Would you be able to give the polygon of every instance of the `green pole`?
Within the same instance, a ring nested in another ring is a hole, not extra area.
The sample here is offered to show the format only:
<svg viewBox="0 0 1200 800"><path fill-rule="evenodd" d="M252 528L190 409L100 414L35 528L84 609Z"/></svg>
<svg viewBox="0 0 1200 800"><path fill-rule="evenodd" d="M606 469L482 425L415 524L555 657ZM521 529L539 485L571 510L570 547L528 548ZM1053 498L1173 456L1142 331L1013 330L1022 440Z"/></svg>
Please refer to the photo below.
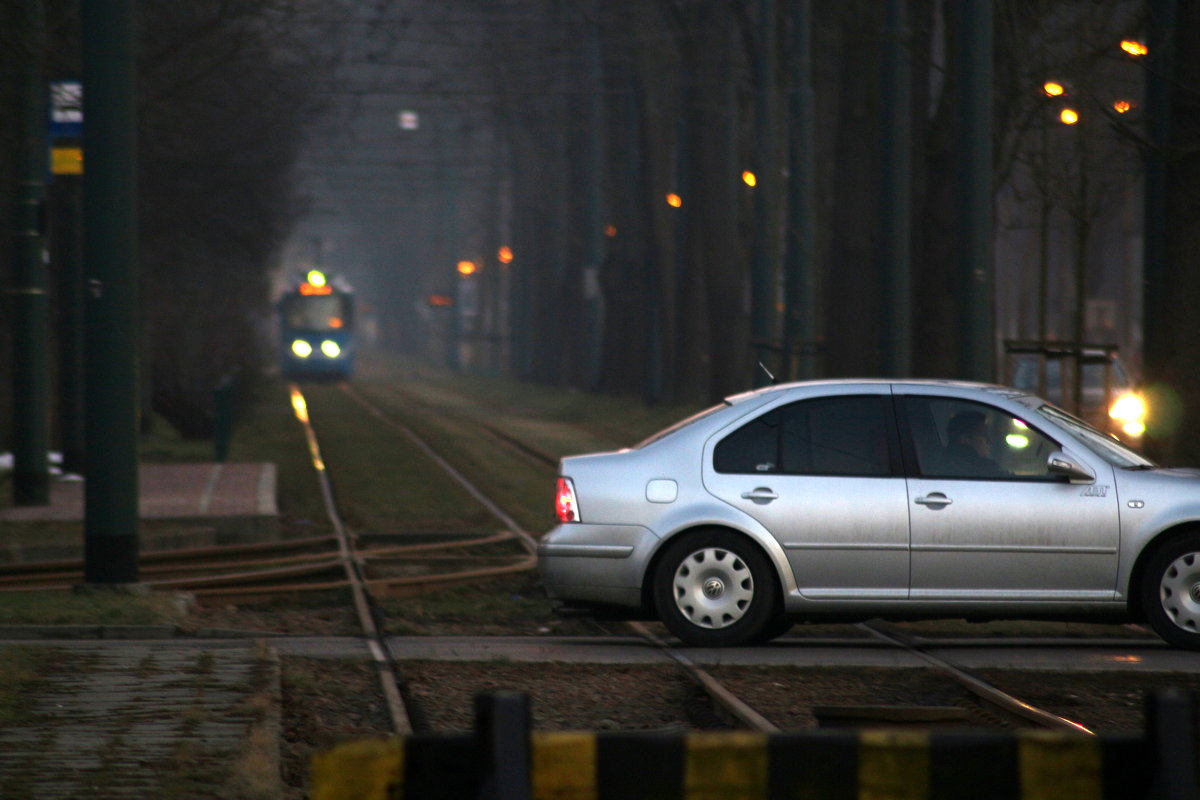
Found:
<svg viewBox="0 0 1200 800"><path fill-rule="evenodd" d="M815 193L814 134L815 95L812 86L811 0L792 0L792 64L789 97L790 134L789 139L788 228L785 281L786 309L784 321L784 339L787 362L795 368L784 373L789 378L809 379L817 377L815 263Z"/></svg>
<svg viewBox="0 0 1200 800"><path fill-rule="evenodd" d="M603 325L600 277L605 255L603 179L606 128L605 124L602 56L599 0L591 0L588 11L590 18L586 35L586 69L591 89L586 99L588 124L587 141L584 170L586 176L584 190L585 214L586 269L584 283L587 348L586 385L591 391L599 388L600 380Z"/></svg>
<svg viewBox="0 0 1200 800"><path fill-rule="evenodd" d="M992 189L992 80L993 26L991 0L963 0L959 5L958 53L959 161L958 183L959 195L959 250L958 257L960 333L962 339L959 366L961 378L983 381L995 381L993 348Z"/></svg>
<svg viewBox="0 0 1200 800"><path fill-rule="evenodd" d="M1168 190L1166 150L1170 143L1171 131L1170 127L1175 50L1174 43L1178 9L1177 0L1153 0L1149 3L1148 26L1148 60L1145 91L1148 146L1144 150L1145 167L1144 188L1143 293L1144 359L1146 384L1161 389L1176 383L1177 375L1172 362L1177 358L1175 320L1171 312L1167 250L1168 234ZM1157 430L1152 425L1147 433L1147 448L1154 457L1166 461L1173 458L1173 443L1168 432ZM1150 396L1151 404L1159 398Z"/></svg>
<svg viewBox="0 0 1200 800"><path fill-rule="evenodd" d="M59 338L59 365L58 374L59 412L58 416L62 454L62 469L65 474L84 474L86 454L84 420L85 414L84 391L84 329L83 292L84 272L81 248L82 196L82 180L77 176L62 175L57 178L60 201L56 218L58 228L53 236L58 246L55 260L61 273L58 282L59 321L57 327Z"/></svg>
<svg viewBox="0 0 1200 800"><path fill-rule="evenodd" d="M85 310L86 345L85 360L87 475L85 498L85 581L90 584L126 584L138 581L138 390L137 363L138 313L133 0L82 0L86 171L84 206Z"/></svg>
<svg viewBox="0 0 1200 800"><path fill-rule="evenodd" d="M911 373L911 306L910 239L911 149L909 95L909 65L906 17L906 0L887 0L882 83L883 92L881 224L881 254L884 289L882 348L885 374L892 377L908 377Z"/></svg>
<svg viewBox="0 0 1200 800"><path fill-rule="evenodd" d="M17 11L20 34L15 39L24 49L17 59L18 146L16 162L17 178L13 220L13 411L13 503L20 506L49 504L47 393L48 389L47 340L48 310L45 246L45 178L47 167L44 62L44 13L41 0L24 0Z"/></svg>
<svg viewBox="0 0 1200 800"><path fill-rule="evenodd" d="M756 363L762 363L774 372L772 353L776 333L775 316L776 281L774 255L774 229L775 213L774 194L779 170L777 162L774 107L775 67L775 0L759 0L759 32L755 74L756 89L757 187L754 196L755 230L751 269L751 334L755 385L766 385L770 381Z"/></svg>

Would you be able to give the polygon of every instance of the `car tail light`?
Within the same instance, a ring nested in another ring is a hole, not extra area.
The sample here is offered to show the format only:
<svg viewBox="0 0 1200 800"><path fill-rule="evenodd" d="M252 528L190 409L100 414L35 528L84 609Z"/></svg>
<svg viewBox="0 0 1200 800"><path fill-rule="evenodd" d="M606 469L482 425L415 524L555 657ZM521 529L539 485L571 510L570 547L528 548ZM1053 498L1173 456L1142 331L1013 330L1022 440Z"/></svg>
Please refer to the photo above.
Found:
<svg viewBox="0 0 1200 800"><path fill-rule="evenodd" d="M568 478L560 477L557 480L555 506L556 517L560 523L579 522L577 501L572 481Z"/></svg>

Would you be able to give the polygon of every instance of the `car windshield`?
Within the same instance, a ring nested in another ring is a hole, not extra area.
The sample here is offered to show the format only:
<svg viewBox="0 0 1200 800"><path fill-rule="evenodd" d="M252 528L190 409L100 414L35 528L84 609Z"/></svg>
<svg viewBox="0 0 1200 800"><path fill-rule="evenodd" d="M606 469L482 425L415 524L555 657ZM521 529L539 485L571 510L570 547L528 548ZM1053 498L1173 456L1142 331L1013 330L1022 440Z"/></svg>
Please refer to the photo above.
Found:
<svg viewBox="0 0 1200 800"><path fill-rule="evenodd" d="M1098 430L1082 420L1060 409L1045 403L1037 409L1039 413L1068 430L1087 444L1091 450L1117 468L1138 469L1154 468L1157 464L1125 446L1117 439Z"/></svg>
<svg viewBox="0 0 1200 800"><path fill-rule="evenodd" d="M669 436L703 419L720 410L730 407L731 403L723 402L714 406L707 408L673 424L655 433L634 445L631 449L640 449Z"/></svg>

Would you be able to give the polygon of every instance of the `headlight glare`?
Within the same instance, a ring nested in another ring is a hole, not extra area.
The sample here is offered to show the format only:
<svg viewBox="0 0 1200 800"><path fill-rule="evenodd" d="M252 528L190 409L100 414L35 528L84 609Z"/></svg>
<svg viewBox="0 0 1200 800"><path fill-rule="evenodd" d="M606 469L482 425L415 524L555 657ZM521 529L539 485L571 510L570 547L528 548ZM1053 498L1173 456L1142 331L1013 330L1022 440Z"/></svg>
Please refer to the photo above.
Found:
<svg viewBox="0 0 1200 800"><path fill-rule="evenodd" d="M292 341L291 347L291 351L298 357L302 359L306 359L312 354L313 350L312 346L307 341L300 339Z"/></svg>
<svg viewBox="0 0 1200 800"><path fill-rule="evenodd" d="M1130 436L1137 437L1143 435L1145 432L1145 425L1139 421L1131 421L1123 424L1122 429L1124 433Z"/></svg>
<svg viewBox="0 0 1200 800"><path fill-rule="evenodd" d="M341 348L335 341L329 340L324 340L320 346L321 351L327 358L337 358L341 353Z"/></svg>
<svg viewBox="0 0 1200 800"><path fill-rule="evenodd" d="M1147 409L1144 399L1136 393L1130 392L1119 396L1109 409L1109 416L1115 420L1126 423L1143 423L1147 415Z"/></svg>

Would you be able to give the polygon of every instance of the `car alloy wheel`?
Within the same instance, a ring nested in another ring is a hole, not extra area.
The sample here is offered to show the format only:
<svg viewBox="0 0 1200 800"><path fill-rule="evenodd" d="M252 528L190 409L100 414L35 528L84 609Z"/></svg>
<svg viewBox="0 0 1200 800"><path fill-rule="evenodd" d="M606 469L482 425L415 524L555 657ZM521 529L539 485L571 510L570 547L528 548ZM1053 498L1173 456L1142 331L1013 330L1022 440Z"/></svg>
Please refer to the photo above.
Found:
<svg viewBox="0 0 1200 800"><path fill-rule="evenodd" d="M1142 604L1148 621L1155 632L1171 644L1188 649L1200 649L1200 534L1189 534L1167 542L1156 549L1147 564L1142 585Z"/></svg>
<svg viewBox="0 0 1200 800"><path fill-rule="evenodd" d="M668 545L655 576L655 595L660 618L674 635L689 644L717 646L735 645L762 639L769 623L776 618L777 593L769 561L752 542L732 532L720 530L708 530L683 535L679 540Z"/></svg>

